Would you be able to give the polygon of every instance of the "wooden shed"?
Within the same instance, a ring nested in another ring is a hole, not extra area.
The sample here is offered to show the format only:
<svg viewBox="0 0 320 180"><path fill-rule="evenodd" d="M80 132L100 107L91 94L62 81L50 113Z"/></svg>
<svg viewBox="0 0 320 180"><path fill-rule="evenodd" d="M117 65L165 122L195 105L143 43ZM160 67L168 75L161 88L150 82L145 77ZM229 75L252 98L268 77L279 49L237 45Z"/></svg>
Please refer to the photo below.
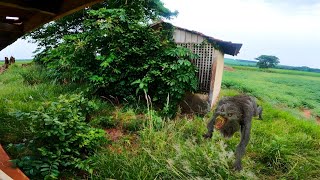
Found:
<svg viewBox="0 0 320 180"><path fill-rule="evenodd" d="M173 38L176 43L180 46L188 48L200 57L191 61L198 67L198 81L199 79L198 89L199 93L203 94L207 94L207 98L202 96L201 99L207 99L210 108L212 108L218 99L220 91L224 67L224 54L228 54L234 56L238 54L243 44L238 43L234 43L221 40L203 34L199 32L175 26L174 27L174 33ZM162 24L167 22L160 21L160 22L153 24L152 27L161 29ZM197 103L194 105L189 105L193 107L199 105L199 100L195 100L195 102L187 102L192 104ZM185 97L189 100L186 101L192 101L193 97ZM192 96L190 93L188 96Z"/></svg>

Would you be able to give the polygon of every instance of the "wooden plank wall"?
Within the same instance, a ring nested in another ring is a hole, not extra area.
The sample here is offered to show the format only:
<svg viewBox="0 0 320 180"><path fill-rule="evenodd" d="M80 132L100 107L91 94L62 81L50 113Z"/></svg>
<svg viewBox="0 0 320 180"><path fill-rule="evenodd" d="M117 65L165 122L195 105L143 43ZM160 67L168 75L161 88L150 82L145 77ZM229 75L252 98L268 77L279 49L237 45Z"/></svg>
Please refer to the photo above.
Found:
<svg viewBox="0 0 320 180"><path fill-rule="evenodd" d="M215 50L213 46L208 43L204 43L205 38L197 33L193 33L184 29L176 28L174 32L174 39L177 44L183 47L189 48L192 52L199 55L199 59L193 59L192 61L198 68L198 74L197 74L199 82L198 87L198 91L201 93L208 93L209 97L209 102L211 109L216 102L217 102L220 92L222 79L224 63L224 54L218 50Z"/></svg>
<svg viewBox="0 0 320 180"><path fill-rule="evenodd" d="M201 36L197 34L192 33L184 30L179 29L175 29L174 34L174 36L173 36L176 43L197 43L199 44L203 42L204 40L205 39Z"/></svg>

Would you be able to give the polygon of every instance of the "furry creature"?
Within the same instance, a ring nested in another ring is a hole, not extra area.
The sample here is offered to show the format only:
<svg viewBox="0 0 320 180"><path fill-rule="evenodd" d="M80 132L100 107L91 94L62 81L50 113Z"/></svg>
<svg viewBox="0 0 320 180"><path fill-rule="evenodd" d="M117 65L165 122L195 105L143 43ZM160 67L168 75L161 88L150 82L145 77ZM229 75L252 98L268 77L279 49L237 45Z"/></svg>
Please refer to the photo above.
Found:
<svg viewBox="0 0 320 180"><path fill-rule="evenodd" d="M220 100L218 104L213 117L207 125L208 131L204 136L206 138L211 138L214 128L220 131L223 136L228 138L232 137L234 133L240 130L241 138L240 142L237 147L235 152L236 160L233 167L237 170L241 170L242 166L241 159L245 153L246 147L250 139L251 123L253 116L259 116L259 119L262 119L262 108L257 105L255 98L245 95L237 95L239 96L227 97Z"/></svg>

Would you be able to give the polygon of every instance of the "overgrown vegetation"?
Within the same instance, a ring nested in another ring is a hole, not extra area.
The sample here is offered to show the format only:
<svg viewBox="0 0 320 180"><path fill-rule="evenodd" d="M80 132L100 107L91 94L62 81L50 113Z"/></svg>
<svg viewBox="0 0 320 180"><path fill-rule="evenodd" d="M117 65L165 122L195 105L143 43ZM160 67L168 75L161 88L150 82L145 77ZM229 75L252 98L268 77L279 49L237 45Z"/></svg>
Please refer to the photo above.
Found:
<svg viewBox="0 0 320 180"><path fill-rule="evenodd" d="M163 110L163 114L170 116L174 115L177 109L177 105L187 91L194 92L197 86L196 68L189 60L196 57L191 51L185 48L179 47L173 42L173 28L170 24L164 23L160 29L153 29L150 25L150 20L156 20L162 17L170 17L175 14L164 8L161 2L157 0L147 1L136 1L128 3L127 1L113 1L107 4L102 4L93 10L83 10L87 13L84 22L78 25L81 30L76 33L66 30L60 34L50 31L54 27L65 27L68 22L72 22L77 20L68 19L61 24L50 24L41 31L37 31L31 34L36 41L40 41L46 47L37 56L36 61L45 66L52 77L62 82L67 82L88 83L92 93L107 97L110 95L117 98L121 102L127 101L132 102L136 102L148 95L154 106ZM40 34L58 36L59 40L47 41Z"/></svg>
<svg viewBox="0 0 320 180"><path fill-rule="evenodd" d="M306 121L300 112L300 108L312 109L313 118L319 114L319 74L312 73L278 70L260 70L256 68L238 68L233 72L224 72L222 96L227 96L245 93L256 96L264 108L264 121L253 120L252 135L244 161L244 171L236 172L231 168L234 158L233 153L241 135L237 132L234 138L225 140L216 131L212 140L206 140L202 138L209 115L204 118L193 116L186 117L178 113L174 119L164 115L173 115L176 111L177 104L186 91L193 91L197 85L194 66L187 60L195 56L189 51L175 46L171 38L172 32L170 25L166 24L156 30L150 28L149 21L164 17L169 18L174 14L164 7L160 0L132 1L121 0L104 3L49 24L30 34L43 48L36 57L36 64L26 67L13 65L5 73L0 75L0 113L0 143L4 145L18 166L33 179L109 179L249 179L319 179L320 159L320 131L315 121ZM93 95L101 95L106 102L98 99Z"/></svg>
<svg viewBox="0 0 320 180"><path fill-rule="evenodd" d="M84 163L86 159L106 141L105 132L101 130L90 127L85 121L85 116L97 107L92 101L89 101L80 95L72 95L70 96L60 96L57 102L46 102L36 110L28 113L15 113L17 119L26 119L29 121L28 125L30 129L28 129L32 134L32 138L26 143L31 153L30 155L14 160L15 164L23 168L24 172L29 176L48 179L50 178L54 179L58 177L61 170L65 170L76 169L85 170L92 173L92 169L88 165Z"/></svg>
<svg viewBox="0 0 320 180"><path fill-rule="evenodd" d="M89 165L84 164L83 160L90 156L98 148L101 141L106 141L104 131L93 129L84 121L86 114L90 112L95 108L94 103L83 98L77 95L72 95L68 98L62 95L58 101L57 98L60 94L78 93L79 88L72 85L59 86L53 82L46 80L45 72L39 66L33 65L22 68L17 65L13 65L7 72L1 75L0 82L0 98L1 102L0 109L0 143L6 146L9 151L12 158L14 158L17 165L23 169L25 173L31 177L38 178L42 177L53 178L57 177L59 173L69 169L72 173L76 169L80 169L86 172L90 172ZM33 83L35 79L37 83Z"/></svg>
<svg viewBox="0 0 320 180"><path fill-rule="evenodd" d="M31 66L22 69L22 68L17 65L12 65L7 73L1 74L0 83L0 117L1 121L0 132L0 143L5 144L22 142L19 140L26 138L27 140L30 136L30 132L26 129L28 129L28 121L23 120L19 121L9 115L17 111L29 112L35 110L40 106L42 102L52 99L60 94L71 93L76 89L71 86L58 86L54 84L50 83L44 83L46 81L38 80L42 83L34 85L30 85L27 81L23 79L21 75L23 74L27 76L31 74L37 74L38 79L42 76L38 76L39 72L35 73L35 67ZM37 77L31 78L33 79Z"/></svg>
<svg viewBox="0 0 320 180"><path fill-rule="evenodd" d="M237 82L240 75L248 81L239 81L237 86L224 87L221 96L229 96L244 92L255 95L260 99L259 104L264 107L264 121L253 120L252 134L244 160L244 171L238 173L232 170L232 164L234 160L233 153L241 135L237 132L235 137L227 140L222 138L216 131L212 140L208 141L203 139L201 135L205 132L206 122L210 115L203 119L198 117L187 118L179 114L174 121L165 121L157 112L136 106L115 106L106 102L97 101L88 107L97 107L96 113L91 113L87 122L81 121L80 127L88 126L105 129L110 133L108 139L112 139L112 143L99 149L94 156L80 156L88 160L78 162L78 167L72 167L69 171L63 166L59 166L60 178L73 177L96 179L116 178L127 179L152 179L156 178L169 179L219 178L226 179L318 179L320 166L320 132L318 126L313 122L302 119L298 111L291 111L292 107L282 108L286 104L291 102L294 98L288 99L287 103L276 98L276 94L287 88L279 87L276 92L271 90L261 91L269 86L268 83L260 84L260 88L254 88L248 91L243 88L250 85L245 83L249 81L251 87L263 79L270 76L275 80L281 80L291 77L302 80L306 83L310 76L269 73L261 71L249 71L237 69L233 72L225 72L224 82ZM44 111L38 110L41 114L52 114L51 119L60 112L56 109L60 103L67 109L74 109L66 114L84 119L85 115L77 116L78 106L66 106L64 98L59 104L58 95L67 93L78 94L71 86L59 85L44 81L31 85L24 81L21 74L32 73L35 67L22 68L14 66L4 74L0 75L1 88L1 100L9 103L1 106L1 117L0 140L14 159L32 155L33 149L40 146L32 145L28 142L36 137L30 129L29 122L43 123L45 119L40 118L36 121L20 120L11 114L15 112L22 111L31 113L41 107L48 109ZM37 168L30 163L20 166L28 172L32 166L35 172ZM46 129L46 132L62 133L59 122L57 126L59 130L51 129ZM295 92L301 86L293 86L290 91ZM63 163L74 162L64 158ZM311 100L311 96L304 96L305 100ZM49 149L52 144L41 146ZM70 121L65 118L58 118L66 122ZM38 128L38 132L45 132L44 129ZM38 166L46 171L47 166ZM314 86L310 84L305 89L309 89ZM85 136L96 137L86 133ZM56 164L50 164L53 168ZM42 162L41 165L49 163ZM46 91L42 88L50 89ZM51 157L47 154L46 158Z"/></svg>
<svg viewBox="0 0 320 180"><path fill-rule="evenodd" d="M123 137L130 140L119 141L112 144L112 148L102 151L93 158L93 161L96 162L95 172L91 179L105 179L109 178L128 179L193 179L197 178L224 179L255 178L254 174L250 170L246 170L240 173L235 173L232 169L232 163L234 159L233 151L230 149L227 150L225 142L220 139L219 141L220 136L216 134L212 142L205 142L202 136L205 127L201 118L198 118L193 120L183 119L167 122L162 129L158 130L150 127L138 132L139 137L138 142L133 141L129 138Z"/></svg>

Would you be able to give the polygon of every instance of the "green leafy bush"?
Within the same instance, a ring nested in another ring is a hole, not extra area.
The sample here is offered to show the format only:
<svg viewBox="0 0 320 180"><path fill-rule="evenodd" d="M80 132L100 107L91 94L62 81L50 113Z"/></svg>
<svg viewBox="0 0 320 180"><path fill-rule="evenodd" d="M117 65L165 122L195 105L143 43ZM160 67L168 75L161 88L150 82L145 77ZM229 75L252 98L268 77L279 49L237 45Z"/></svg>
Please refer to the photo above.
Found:
<svg viewBox="0 0 320 180"><path fill-rule="evenodd" d="M73 35L64 36L63 40L57 47L47 51L45 56L40 60L47 66L48 70L52 77L64 82L85 82L91 85L92 92L102 95L112 95L120 100L125 99L126 101L135 102L140 98L144 99L145 95L149 95L155 107L163 108L166 106L165 114L170 115L174 114L178 103L183 97L186 91L195 91L197 86L196 68L189 60L196 57L191 51L185 48L179 47L173 42L172 36L173 30L172 25L164 23L161 31L152 29L145 20L141 19L129 14L125 9L112 9L100 8L102 9L90 11L89 16L86 20L85 27L87 31Z"/></svg>
<svg viewBox="0 0 320 180"><path fill-rule="evenodd" d="M26 173L32 177L58 178L60 172L69 169L79 169L91 171L89 167L82 165L83 160L87 159L102 143L106 141L105 132L101 130L90 127L85 121L85 115L95 108L94 103L84 98L80 95L72 95L68 96L60 96L57 102L46 102L36 111L23 114L26 118L30 119L31 131L34 135L29 147L32 148L32 154L14 161L18 166L23 168Z"/></svg>

